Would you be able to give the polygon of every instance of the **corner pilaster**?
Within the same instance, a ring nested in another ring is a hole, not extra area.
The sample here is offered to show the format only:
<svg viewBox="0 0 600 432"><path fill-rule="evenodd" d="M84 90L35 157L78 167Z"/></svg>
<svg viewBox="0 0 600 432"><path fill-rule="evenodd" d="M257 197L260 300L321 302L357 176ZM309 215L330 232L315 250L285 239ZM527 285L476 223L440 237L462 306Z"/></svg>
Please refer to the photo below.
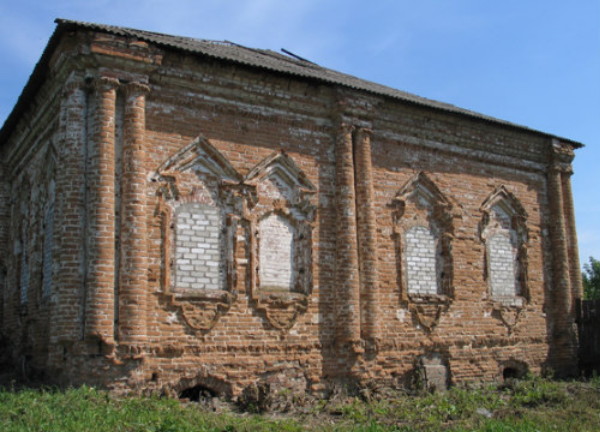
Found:
<svg viewBox="0 0 600 432"><path fill-rule="evenodd" d="M572 147L555 139L552 143L551 163L548 172L548 198L550 214L549 223L552 254L553 282L553 321L554 357L555 366L564 374L575 374L577 367L577 335L575 327L575 299L580 296L581 288L581 276L574 274L580 272L574 221L574 212L570 187L571 163L574 155Z"/></svg>
<svg viewBox="0 0 600 432"><path fill-rule="evenodd" d="M89 159L89 242L85 329L86 337L99 339L108 344L114 343L114 285L115 263L115 133L116 95L119 82L116 78L100 77L94 80L95 102Z"/></svg>
<svg viewBox="0 0 600 432"><path fill-rule="evenodd" d="M56 192L57 232L61 233L56 238L56 261L59 265L55 280L55 300L51 310L50 343L53 345L64 342L69 343L82 339L83 303L85 284L86 241L87 236L86 225L86 169L88 97L88 87L82 76L74 74L67 82L63 90L60 110L59 123L58 163L60 169L56 177Z"/></svg>

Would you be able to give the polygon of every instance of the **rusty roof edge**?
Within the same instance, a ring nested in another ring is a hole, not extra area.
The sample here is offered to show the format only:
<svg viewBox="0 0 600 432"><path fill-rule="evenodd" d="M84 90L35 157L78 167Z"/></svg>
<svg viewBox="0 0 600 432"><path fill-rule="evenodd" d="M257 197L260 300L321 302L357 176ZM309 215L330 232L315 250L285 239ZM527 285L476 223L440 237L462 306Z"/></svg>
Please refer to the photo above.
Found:
<svg viewBox="0 0 600 432"><path fill-rule="evenodd" d="M167 34L107 25L103 25L58 18L54 20L57 26L27 82L14 107L0 130L0 147L8 138L16 126L20 115L25 111L28 102L37 92L44 81L48 67L49 60L61 37L64 32L73 29L89 29L124 36L132 36L169 49L204 55L218 59L289 75L320 81L399 100L404 102L474 119L556 139L569 144L576 148L584 147L583 143L475 112L449 104L428 99L337 71L319 66L311 62L311 66L316 66L323 71L346 77L364 86L352 85L338 81L332 78L320 77L289 71L232 58L214 53L159 41L150 36L172 38L176 37ZM182 37L180 39L201 43L213 43L230 44L242 49L265 55L265 50L250 48L226 41L215 41ZM366 88L366 84L374 85L382 91ZM401 93L406 93L407 97L403 98ZM290 61L293 65L298 63ZM389 92L398 93L393 95Z"/></svg>

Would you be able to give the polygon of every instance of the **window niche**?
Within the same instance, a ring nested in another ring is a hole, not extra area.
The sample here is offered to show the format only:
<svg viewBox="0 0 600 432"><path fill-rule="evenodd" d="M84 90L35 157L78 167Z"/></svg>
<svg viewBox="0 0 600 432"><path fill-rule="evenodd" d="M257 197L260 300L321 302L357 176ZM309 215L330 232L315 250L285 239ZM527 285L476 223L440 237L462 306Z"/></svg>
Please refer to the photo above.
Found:
<svg viewBox="0 0 600 432"><path fill-rule="evenodd" d="M49 300L53 294L53 290L55 267L54 250L56 242L55 233L56 189L56 150L52 142L50 142L47 149L45 157L45 169L42 176L41 184L45 185L41 191L40 210L42 222L42 227L41 237L42 241L41 250L41 298L45 301Z"/></svg>
<svg viewBox="0 0 600 432"><path fill-rule="evenodd" d="M21 233L20 240L17 244L16 249L18 253L19 261L18 267L19 271L19 296L21 305L26 305L29 300L30 274L30 257L29 228L27 219L23 219L26 221L21 226Z"/></svg>
<svg viewBox="0 0 600 432"><path fill-rule="evenodd" d="M11 193L11 215L10 238L12 245L12 257L8 263L8 272L9 284L15 287L20 313L26 313L30 299L31 265L31 233L32 229L31 212L31 184L28 178L23 175L13 186Z"/></svg>
<svg viewBox="0 0 600 432"><path fill-rule="evenodd" d="M152 180L158 184L157 193L159 198L157 215L160 220L162 243L161 287L163 296L171 306L178 308L188 326L195 330L209 331L221 316L228 311L236 297L235 284L236 265L234 256L235 234L241 210L241 195L238 190L242 178L229 163L204 137L201 136L165 161L157 171Z"/></svg>
<svg viewBox="0 0 600 432"><path fill-rule="evenodd" d="M500 186L482 203L481 210L483 215L480 225L480 237L485 246L485 272L484 276L488 286L488 299L503 306L509 306L522 307L529 297L527 286L527 243L528 237L526 225L527 214L517 198L504 187Z"/></svg>
<svg viewBox="0 0 600 432"><path fill-rule="evenodd" d="M55 199L55 183L53 179L48 184L46 200L43 211L43 236L42 259L42 298L49 298L52 292L54 265L53 253L54 243Z"/></svg>
<svg viewBox="0 0 600 432"><path fill-rule="evenodd" d="M432 180L425 173L419 172L401 188L392 202L396 248L398 279L401 303L412 312L415 323L429 332L437 325L441 314L446 311L453 298L453 270L452 247L454 225L453 221L458 215L453 204L441 192Z"/></svg>
<svg viewBox="0 0 600 432"><path fill-rule="evenodd" d="M273 327L280 329L288 329L293 325L299 315L306 310L309 295L312 289L312 231L315 208L312 202L316 189L304 174L287 154L282 151L273 154L264 160L248 173L244 180L244 184L250 192L244 218L250 221L252 258L251 297L256 307Z"/></svg>

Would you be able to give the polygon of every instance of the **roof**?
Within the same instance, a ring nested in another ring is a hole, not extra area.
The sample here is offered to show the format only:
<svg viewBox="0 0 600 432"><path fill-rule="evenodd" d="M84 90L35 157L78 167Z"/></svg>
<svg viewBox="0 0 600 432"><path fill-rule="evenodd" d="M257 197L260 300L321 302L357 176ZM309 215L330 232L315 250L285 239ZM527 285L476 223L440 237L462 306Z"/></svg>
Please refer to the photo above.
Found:
<svg viewBox="0 0 600 432"><path fill-rule="evenodd" d="M177 36L122 27L61 19L56 19L57 27L17 103L11 114L0 131L0 143L4 140L15 125L19 114L25 107L29 98L33 96L43 81L47 71L49 58L64 32L81 29L103 32L121 36L135 38L168 49L186 52L193 55L206 56L251 67L319 81L383 96L426 107L466 116L563 140L577 148L583 146L580 143L529 128L445 103L425 98L326 68L296 56L292 57L271 50L250 48L228 41L216 41Z"/></svg>

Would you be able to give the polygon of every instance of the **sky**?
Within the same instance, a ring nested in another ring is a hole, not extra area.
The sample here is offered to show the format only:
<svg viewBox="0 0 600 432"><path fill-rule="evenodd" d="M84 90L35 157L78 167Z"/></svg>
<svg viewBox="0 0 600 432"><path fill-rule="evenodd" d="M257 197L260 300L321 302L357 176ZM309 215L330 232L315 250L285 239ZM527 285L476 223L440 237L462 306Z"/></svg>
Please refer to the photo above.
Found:
<svg viewBox="0 0 600 432"><path fill-rule="evenodd" d="M600 81L600 0L511 0L493 1L471 0L230 0L0 0L0 125L5 122L55 27L54 18L61 18L115 25L204 39L227 40L251 47L279 50L284 48L323 66L418 95L454 105L583 143L585 147L577 151L572 179L581 262L587 262L590 256L600 259Z"/></svg>

